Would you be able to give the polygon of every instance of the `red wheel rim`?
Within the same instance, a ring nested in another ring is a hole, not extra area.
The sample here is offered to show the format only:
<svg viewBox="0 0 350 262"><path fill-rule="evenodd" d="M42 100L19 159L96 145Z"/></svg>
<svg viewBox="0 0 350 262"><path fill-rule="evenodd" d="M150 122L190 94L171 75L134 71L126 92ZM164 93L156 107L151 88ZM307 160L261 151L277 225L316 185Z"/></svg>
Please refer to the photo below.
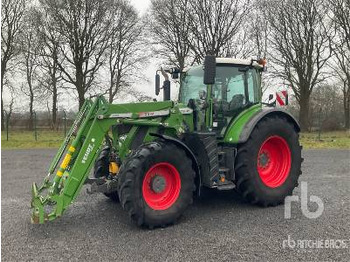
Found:
<svg viewBox="0 0 350 262"><path fill-rule="evenodd" d="M181 187L181 180L180 175L176 168L172 165L166 162L162 162L154 165L149 169L144 178L142 188L143 197L145 201L149 207L155 210L164 210L169 208L175 203L179 196Z"/></svg>
<svg viewBox="0 0 350 262"><path fill-rule="evenodd" d="M291 165L291 154L290 149L285 139L279 136L271 136L264 141L259 151L258 156L257 166L259 175L262 181L265 185L269 187L274 188L278 187L284 183L288 176L290 171Z"/></svg>

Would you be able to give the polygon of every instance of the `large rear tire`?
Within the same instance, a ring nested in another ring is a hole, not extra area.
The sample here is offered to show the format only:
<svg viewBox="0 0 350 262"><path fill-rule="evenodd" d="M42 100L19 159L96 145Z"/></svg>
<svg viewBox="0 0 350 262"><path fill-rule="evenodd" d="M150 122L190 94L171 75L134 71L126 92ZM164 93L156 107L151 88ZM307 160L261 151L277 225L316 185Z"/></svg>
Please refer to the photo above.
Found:
<svg viewBox="0 0 350 262"><path fill-rule="evenodd" d="M101 150L100 154L97 159L94 166L94 177L97 178L106 177L106 179L109 175L110 152L110 147L105 147ZM116 202L119 202L119 199L117 191L110 193L105 193L104 195L108 197L112 200Z"/></svg>
<svg viewBox="0 0 350 262"><path fill-rule="evenodd" d="M140 226L147 226L151 228L158 226L165 226L174 223L182 214L185 210L193 201L193 192L195 189L194 181L195 173L192 167L192 161L187 155L185 151L170 143L162 142L153 142L142 146L133 153L127 160L123 162L119 175L118 191L123 209L127 211L130 217Z"/></svg>
<svg viewBox="0 0 350 262"><path fill-rule="evenodd" d="M298 179L301 173L301 148L298 133L293 124L283 117L273 116L275 117L267 117L263 119L256 125L247 142L239 146L235 166L236 179L237 189L248 202L264 206L275 206L284 202L285 197L292 194L294 188L298 186Z"/></svg>

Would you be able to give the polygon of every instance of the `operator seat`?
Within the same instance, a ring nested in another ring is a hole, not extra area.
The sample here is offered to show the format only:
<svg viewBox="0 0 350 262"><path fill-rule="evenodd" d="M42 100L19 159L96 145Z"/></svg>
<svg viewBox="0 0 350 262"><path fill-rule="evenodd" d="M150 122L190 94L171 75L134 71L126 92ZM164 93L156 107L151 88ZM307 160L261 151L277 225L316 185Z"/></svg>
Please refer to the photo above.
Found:
<svg viewBox="0 0 350 262"><path fill-rule="evenodd" d="M241 109L244 105L244 95L242 94L237 94L233 96L229 104L229 111L231 112Z"/></svg>

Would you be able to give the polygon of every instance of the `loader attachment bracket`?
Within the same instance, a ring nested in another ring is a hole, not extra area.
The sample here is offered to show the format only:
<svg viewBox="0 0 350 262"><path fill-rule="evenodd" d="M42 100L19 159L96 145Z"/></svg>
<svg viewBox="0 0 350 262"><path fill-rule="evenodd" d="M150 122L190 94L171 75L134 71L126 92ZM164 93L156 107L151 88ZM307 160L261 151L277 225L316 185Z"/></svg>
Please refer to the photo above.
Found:
<svg viewBox="0 0 350 262"><path fill-rule="evenodd" d="M45 222L46 219L48 219L47 215L45 215L43 201L41 196L39 195L37 186L34 182L32 185L32 199L31 206L33 209L32 217L31 218L31 222L36 224L41 223L41 224Z"/></svg>

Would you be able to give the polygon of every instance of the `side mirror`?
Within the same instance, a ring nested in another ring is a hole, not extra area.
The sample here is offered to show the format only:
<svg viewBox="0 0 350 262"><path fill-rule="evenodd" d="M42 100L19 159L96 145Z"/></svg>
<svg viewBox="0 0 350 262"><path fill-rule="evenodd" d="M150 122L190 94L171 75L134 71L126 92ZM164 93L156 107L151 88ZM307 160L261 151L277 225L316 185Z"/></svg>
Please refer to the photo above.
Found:
<svg viewBox="0 0 350 262"><path fill-rule="evenodd" d="M179 68L171 68L169 71L170 75L171 73L172 79L177 79L179 78L180 70Z"/></svg>
<svg viewBox="0 0 350 262"><path fill-rule="evenodd" d="M276 100L274 94L269 94L267 105L270 106L276 106Z"/></svg>
<svg viewBox="0 0 350 262"><path fill-rule="evenodd" d="M285 104L286 106L289 105L289 98L288 93L289 92L285 91Z"/></svg>
<svg viewBox="0 0 350 262"><path fill-rule="evenodd" d="M268 101L269 103L274 97L274 95L273 94L269 94Z"/></svg>
<svg viewBox="0 0 350 262"><path fill-rule="evenodd" d="M160 92L160 77L157 73L155 76L155 94L158 96Z"/></svg>
<svg viewBox="0 0 350 262"><path fill-rule="evenodd" d="M215 56L206 56L204 62L204 79L203 83L206 85L212 85L215 83L216 69L216 60Z"/></svg>
<svg viewBox="0 0 350 262"><path fill-rule="evenodd" d="M172 79L178 79L179 77L179 73L172 73Z"/></svg>

